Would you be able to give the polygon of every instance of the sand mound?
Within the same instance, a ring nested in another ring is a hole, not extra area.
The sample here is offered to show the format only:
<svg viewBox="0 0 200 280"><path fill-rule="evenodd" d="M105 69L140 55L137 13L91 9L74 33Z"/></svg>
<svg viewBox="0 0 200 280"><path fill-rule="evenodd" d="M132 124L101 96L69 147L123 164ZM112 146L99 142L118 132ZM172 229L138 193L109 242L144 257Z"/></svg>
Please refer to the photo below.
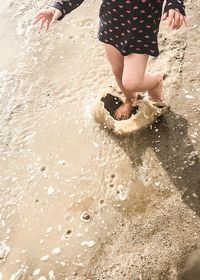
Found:
<svg viewBox="0 0 200 280"><path fill-rule="evenodd" d="M100 99L97 100L94 111L94 119L104 127L110 130L114 133L120 135L126 135L137 131L151 124L160 116L164 114L169 111L169 107L163 103L155 102L143 97L142 97L137 101L134 104L133 110L130 118L125 120L116 120L114 116L115 111L123 102L124 96L116 91L112 86L107 91L103 92Z"/></svg>

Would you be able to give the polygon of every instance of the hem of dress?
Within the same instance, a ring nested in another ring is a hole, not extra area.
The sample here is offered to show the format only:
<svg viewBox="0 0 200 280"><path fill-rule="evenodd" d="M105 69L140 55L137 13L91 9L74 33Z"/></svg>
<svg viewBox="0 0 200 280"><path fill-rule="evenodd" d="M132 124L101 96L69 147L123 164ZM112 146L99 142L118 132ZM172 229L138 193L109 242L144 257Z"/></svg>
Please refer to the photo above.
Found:
<svg viewBox="0 0 200 280"><path fill-rule="evenodd" d="M126 52L125 54L118 48L117 48L115 44L111 42L107 42L99 37L98 38L100 42L114 46L123 56L127 56L132 53L145 54L156 58L157 57L158 57L160 53L154 54L147 52L135 50L135 51Z"/></svg>

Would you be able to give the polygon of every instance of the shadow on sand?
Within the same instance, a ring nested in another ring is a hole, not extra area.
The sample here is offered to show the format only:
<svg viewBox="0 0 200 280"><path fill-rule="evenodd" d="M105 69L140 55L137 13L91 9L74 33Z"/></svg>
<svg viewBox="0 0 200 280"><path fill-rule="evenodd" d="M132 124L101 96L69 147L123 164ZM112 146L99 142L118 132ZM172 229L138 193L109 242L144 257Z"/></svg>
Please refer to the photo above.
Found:
<svg viewBox="0 0 200 280"><path fill-rule="evenodd" d="M150 128L148 127L135 134L125 137L113 136L118 143L125 151L129 157L134 167L142 166L142 155L148 147L152 148L156 153L158 160L168 175L172 183L182 195L182 201L200 217L200 161L197 153L188 135L188 127L189 125L187 120L181 116L171 111L169 113L162 117L155 123ZM198 257L198 261L194 261L192 267L181 275L181 280L200 280L200 262ZM200 251L197 251L197 252L200 257Z"/></svg>
<svg viewBox="0 0 200 280"><path fill-rule="evenodd" d="M156 153L158 159L168 175L171 181L182 194L183 192L182 198L186 205L187 205L200 216L200 161L197 153L187 133L188 127L188 121L181 116L171 111L166 115L161 117L150 129L149 127L137 133L124 138L120 137L115 137L116 141L119 141L120 145L128 155L134 167L137 167L142 164L142 154L145 152L146 148L152 148Z"/></svg>

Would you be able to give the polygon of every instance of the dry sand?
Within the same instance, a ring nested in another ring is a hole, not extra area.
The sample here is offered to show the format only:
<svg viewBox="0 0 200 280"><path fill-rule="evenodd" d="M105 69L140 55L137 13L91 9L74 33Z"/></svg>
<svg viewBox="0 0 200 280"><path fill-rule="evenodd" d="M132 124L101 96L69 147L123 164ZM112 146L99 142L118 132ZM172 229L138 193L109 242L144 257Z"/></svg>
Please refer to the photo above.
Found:
<svg viewBox="0 0 200 280"><path fill-rule="evenodd" d="M104 89L114 84L110 68L105 58L103 47L96 38L100 1L86 0L82 6L47 33L40 32L30 24L37 9L48 5L48 1L17 0L13 2L8 0L0 4L0 32L2 40L0 46L0 108L1 112L0 133L1 142L0 201L1 216L0 226L0 279L5 280L27 279L90 280L100 279L127 280L168 280L200 280L198 247L200 240L200 133L200 77L199 60L200 30L199 26L200 10L200 1L187 0L186 4L191 26L171 33L163 23L160 35L160 58L150 60L149 69L153 71L161 70L166 73L165 88L166 99L171 101L172 111L158 123L134 135L124 138L117 138L102 129L94 122L91 113L95 97ZM91 217L90 221L86 223L79 218L84 211L88 211Z"/></svg>

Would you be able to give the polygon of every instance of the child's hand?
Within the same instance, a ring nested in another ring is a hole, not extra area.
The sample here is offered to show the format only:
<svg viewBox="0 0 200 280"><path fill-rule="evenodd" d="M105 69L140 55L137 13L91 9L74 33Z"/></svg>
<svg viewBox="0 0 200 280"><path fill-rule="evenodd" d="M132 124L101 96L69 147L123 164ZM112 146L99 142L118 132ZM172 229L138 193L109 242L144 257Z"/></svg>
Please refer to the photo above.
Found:
<svg viewBox="0 0 200 280"><path fill-rule="evenodd" d="M51 24L56 23L58 19L62 14L61 11L53 7L49 7L51 8L41 10L41 11L36 14L34 18L33 24L35 24L39 22L40 20L40 31L43 27L45 23L46 26L46 30L48 30L50 25Z"/></svg>
<svg viewBox="0 0 200 280"><path fill-rule="evenodd" d="M187 17L182 15L179 11L174 9L170 9L169 11L164 13L162 16L162 20L166 20L167 18L168 22L168 27L170 27L173 29L171 30L178 29L183 25L184 22L185 26L188 26L187 21Z"/></svg>

